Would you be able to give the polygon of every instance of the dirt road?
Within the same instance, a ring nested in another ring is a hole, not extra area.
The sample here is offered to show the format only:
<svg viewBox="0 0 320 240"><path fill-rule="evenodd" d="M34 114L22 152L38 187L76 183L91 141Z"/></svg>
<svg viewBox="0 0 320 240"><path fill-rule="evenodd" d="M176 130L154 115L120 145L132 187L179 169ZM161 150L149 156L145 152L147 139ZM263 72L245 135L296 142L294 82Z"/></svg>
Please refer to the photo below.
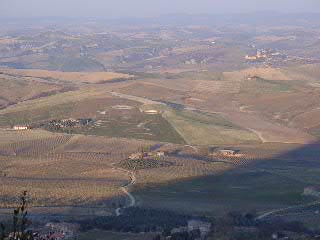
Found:
<svg viewBox="0 0 320 240"><path fill-rule="evenodd" d="M314 202L305 204L294 206L278 209L273 210L265 213L261 215L256 218L257 220L261 220L271 216L274 215L281 215L281 213L285 211L287 212L290 211L295 211L299 210L303 211L304 208L306 208L314 206L318 206L320 205L320 201L316 201ZM284 214L283 214L282 215L286 215Z"/></svg>
<svg viewBox="0 0 320 240"><path fill-rule="evenodd" d="M128 188L132 186L136 183L136 179L135 175L133 171L130 171L119 168L114 167L115 162L114 164L113 162L113 169L116 170L123 172L128 175L130 176L130 182L120 188L123 193L129 198L129 204L128 204L124 206L118 207L115 211L116 216L120 216L121 214L121 210L131 207L134 207L136 204L136 200L134 196L128 191Z"/></svg>

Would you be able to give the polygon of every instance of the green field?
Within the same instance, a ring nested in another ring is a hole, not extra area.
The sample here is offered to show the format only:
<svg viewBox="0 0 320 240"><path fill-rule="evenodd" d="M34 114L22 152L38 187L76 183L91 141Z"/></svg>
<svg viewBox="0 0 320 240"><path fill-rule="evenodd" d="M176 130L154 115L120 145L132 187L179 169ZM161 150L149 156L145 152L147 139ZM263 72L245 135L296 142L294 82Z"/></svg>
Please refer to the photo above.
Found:
<svg viewBox="0 0 320 240"><path fill-rule="evenodd" d="M259 142L258 137L254 134L228 121L219 115L217 114L190 111L188 110L169 110L164 112L164 116L176 130L185 140L189 144L201 145L224 144L251 143Z"/></svg>
<svg viewBox="0 0 320 240"><path fill-rule="evenodd" d="M167 121L160 115L146 115L142 113L139 113L133 116L129 116L124 118L120 116L113 116L107 119L102 120L101 126L95 126L88 129L83 133L94 135L107 136L118 137L133 138L151 140L166 142L179 143L184 143L184 140Z"/></svg>
<svg viewBox="0 0 320 240"><path fill-rule="evenodd" d="M250 80L242 82L241 89L241 93L250 94L260 94L275 93L288 92L292 90L292 87L288 81L281 81L269 80L261 78L257 78L254 80Z"/></svg>
<svg viewBox="0 0 320 240"><path fill-rule="evenodd" d="M93 125L88 128L81 128L67 129L66 132L71 132L77 134L86 134L102 136L120 137L142 139L176 143L185 143L184 139L179 135L166 119L159 114L155 115L148 115L141 112L140 111L137 104L129 107L133 109L125 110L115 110L109 100L103 101L95 104L94 99L91 100L72 102L56 105L49 105L42 107L11 112L0 115L0 126L8 126L30 124L38 122L56 119L77 118L91 118L96 119L98 124ZM104 115L97 112L100 108L109 112ZM119 103L118 101L113 104Z"/></svg>
<svg viewBox="0 0 320 240"><path fill-rule="evenodd" d="M73 102L68 104L63 104L55 106L50 106L38 108L36 109L26 110L15 112L0 115L0 126L16 125L23 124L31 124L35 122L46 120L55 119L61 119L70 117L70 114L74 106Z"/></svg>

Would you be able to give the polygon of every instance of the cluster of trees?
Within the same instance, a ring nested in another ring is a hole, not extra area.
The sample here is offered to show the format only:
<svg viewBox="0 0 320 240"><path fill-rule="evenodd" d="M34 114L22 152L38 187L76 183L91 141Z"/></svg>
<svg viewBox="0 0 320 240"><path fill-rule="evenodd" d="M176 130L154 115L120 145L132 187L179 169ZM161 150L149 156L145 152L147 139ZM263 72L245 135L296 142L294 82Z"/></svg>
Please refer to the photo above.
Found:
<svg viewBox="0 0 320 240"><path fill-rule="evenodd" d="M173 229L185 226L192 217L187 215L178 214L167 210L161 210L145 209L137 207L126 208L121 216L114 216L100 217L78 220L81 226L83 231L98 229L121 232L131 232L135 233L146 232L157 232L162 233L155 236L153 240L161 240L170 238L172 240L193 240L198 239L202 236L199 230L188 231L186 230L172 232ZM284 237L287 239L304 239L302 240L315 239L315 235L320 235L320 232L311 231L299 222L289 222L278 219L266 221L258 221L255 213L250 213L230 212L227 216L219 218L203 218L203 220L208 221L212 223L212 228L206 239L209 240L217 239L224 240L244 240L248 239L255 240L270 240L275 233L279 238ZM28 229L31 223L28 219L27 202L27 192L24 192L20 198L20 204L13 212L13 216L12 223L5 225L0 223L0 240L33 240L33 233ZM287 236L288 232L298 237Z"/></svg>
<svg viewBox="0 0 320 240"><path fill-rule="evenodd" d="M83 118L85 119L67 120L52 120L47 122L37 123L34 124L30 127L35 128L43 128L50 131L56 132L60 132L71 131L73 128L78 127L85 127L90 125L94 123L94 120L90 118Z"/></svg>
<svg viewBox="0 0 320 240"><path fill-rule="evenodd" d="M154 210L135 207L126 209L123 215L116 217L100 217L93 219L83 220L79 221L84 231L96 228L112 231L141 233L139 232L157 232L162 233L155 236L153 240L162 240L170 238L172 240L192 240L199 239L200 235L200 230L189 231L185 230L172 232L172 230L180 227L187 226L187 221L193 218L191 216L183 215L164 210ZM219 218L204 218L203 220L208 221L212 223L212 228L206 239L209 240L217 239L226 240L244 240L248 239L255 240L270 240L275 233L280 239L282 235L288 239L316 239L313 237L320 233L313 232L308 229L300 222L289 222L279 219L275 219L267 221L260 221L256 219L256 213L249 213L231 212L226 216ZM291 236L299 236L297 238Z"/></svg>
<svg viewBox="0 0 320 240"><path fill-rule="evenodd" d="M274 219L266 221L261 221L256 219L255 213L248 213L244 214L239 212L231 212L226 216L219 219L215 219L212 230L208 237L208 240L214 239L231 240L244 240L248 239L255 240L268 240L272 239L272 236L275 235L280 238L283 237L287 239L316 239L313 237L319 233L311 231L307 228L300 222L295 221L291 222L280 219ZM295 235L299 237L296 238L289 235Z"/></svg>
<svg viewBox="0 0 320 240"><path fill-rule="evenodd" d="M122 232L132 232L136 233L145 232L168 232L177 227L182 226L186 226L188 220L192 218L190 216L177 214L169 211L163 210L159 210L145 209L137 207L133 207L125 209L122 215L118 216L99 217L92 219L80 220L79 222L83 230L89 230L97 228L105 230L115 231Z"/></svg>
<svg viewBox="0 0 320 240"><path fill-rule="evenodd" d="M157 168L175 166L176 164L172 162L171 162L154 158L150 158L148 159L145 158L141 159L128 159L124 160L119 163L119 167L130 170L135 170L146 169Z"/></svg>

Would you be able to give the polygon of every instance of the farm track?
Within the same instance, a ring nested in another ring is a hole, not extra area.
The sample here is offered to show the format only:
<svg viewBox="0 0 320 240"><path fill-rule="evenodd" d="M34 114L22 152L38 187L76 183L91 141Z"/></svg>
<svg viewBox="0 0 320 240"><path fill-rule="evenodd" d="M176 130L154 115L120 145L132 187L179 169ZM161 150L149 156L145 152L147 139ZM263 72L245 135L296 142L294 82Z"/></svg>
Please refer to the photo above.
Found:
<svg viewBox="0 0 320 240"><path fill-rule="evenodd" d="M249 130L258 136L262 143L267 143L268 141L264 138L262 133L256 130L249 128L247 129Z"/></svg>
<svg viewBox="0 0 320 240"><path fill-rule="evenodd" d="M130 176L130 182L126 184L120 188L123 193L129 198L130 202L130 203L125 206L119 207L115 210L116 217L121 215L121 210L124 209L128 208L133 207L136 205L136 200L135 198L128 190L129 187L134 185L136 182L136 177L133 171L128 171L121 168L118 168L114 167L115 163L113 163L112 166L113 166L112 169L120 171L125 173L125 174Z"/></svg>
<svg viewBox="0 0 320 240"><path fill-rule="evenodd" d="M270 211L267 212L261 215L256 218L258 220L262 220L268 217L270 217L274 215L279 216L284 216L290 213L290 212L299 211L304 211L305 208L307 208L315 206L320 206L320 201L316 201L314 202L305 204L294 206L283 208L277 209Z"/></svg>
<svg viewBox="0 0 320 240"><path fill-rule="evenodd" d="M161 103L157 101L149 100L151 99L136 96L125 94L120 93L116 92L110 92L112 96L114 96L126 99L128 100L135 101L145 104L154 105L152 104L157 105L164 105L164 103Z"/></svg>

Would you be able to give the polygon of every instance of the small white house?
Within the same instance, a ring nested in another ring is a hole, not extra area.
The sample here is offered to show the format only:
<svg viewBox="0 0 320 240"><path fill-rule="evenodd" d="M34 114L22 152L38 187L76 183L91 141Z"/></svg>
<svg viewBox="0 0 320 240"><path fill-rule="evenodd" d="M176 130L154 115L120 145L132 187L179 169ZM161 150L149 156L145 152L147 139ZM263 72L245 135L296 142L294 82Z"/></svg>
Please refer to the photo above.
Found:
<svg viewBox="0 0 320 240"><path fill-rule="evenodd" d="M160 151L156 153L156 156L161 158L164 157L165 157L165 153L162 151Z"/></svg>
<svg viewBox="0 0 320 240"><path fill-rule="evenodd" d="M144 113L150 115L156 115L160 113L160 111L156 110L145 110Z"/></svg>
<svg viewBox="0 0 320 240"><path fill-rule="evenodd" d="M28 126L24 125L15 125L14 127L13 125L13 130L27 130L30 128Z"/></svg>
<svg viewBox="0 0 320 240"><path fill-rule="evenodd" d="M190 220L188 221L188 225L187 227L190 232L194 230L199 230L202 238L205 238L203 237L207 236L211 229L211 225L212 226L210 222L203 221L199 220Z"/></svg>

